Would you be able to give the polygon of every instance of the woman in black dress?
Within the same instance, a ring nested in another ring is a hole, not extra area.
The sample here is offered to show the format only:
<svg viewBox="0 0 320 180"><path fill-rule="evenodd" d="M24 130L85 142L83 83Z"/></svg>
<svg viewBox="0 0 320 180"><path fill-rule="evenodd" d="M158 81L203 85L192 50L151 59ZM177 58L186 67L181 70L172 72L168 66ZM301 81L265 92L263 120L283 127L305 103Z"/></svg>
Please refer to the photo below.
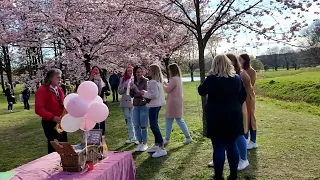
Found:
<svg viewBox="0 0 320 180"><path fill-rule="evenodd" d="M9 112L13 112L13 105L15 102L14 92L13 91L10 84L8 84L5 90L5 95L7 98L8 106L8 110Z"/></svg>

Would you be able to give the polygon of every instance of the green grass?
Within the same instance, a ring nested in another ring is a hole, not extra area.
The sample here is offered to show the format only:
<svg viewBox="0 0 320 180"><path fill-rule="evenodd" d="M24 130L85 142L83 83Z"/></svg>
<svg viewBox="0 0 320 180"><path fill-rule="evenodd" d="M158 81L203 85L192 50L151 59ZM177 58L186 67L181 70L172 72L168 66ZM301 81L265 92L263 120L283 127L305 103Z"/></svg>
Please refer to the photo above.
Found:
<svg viewBox="0 0 320 180"><path fill-rule="evenodd" d="M256 93L260 95L277 99L282 100L294 101L298 101L310 103L319 106L320 104L320 71L316 71L312 72L301 72L297 74L271 78L258 79L255 87Z"/></svg>
<svg viewBox="0 0 320 180"><path fill-rule="evenodd" d="M258 126L258 138L259 148L248 153L250 165L246 170L240 173L240 179L256 179L260 180L269 179L320 179L320 140L319 136L320 122L320 117L308 112L308 107L305 109L297 109L297 106L305 105L297 103L296 106L286 102L276 101L264 98L258 98L256 109L257 122ZM185 111L185 120L195 141L189 145L183 145L184 137L175 123L172 137L172 142L167 146L168 156L157 159L152 159L148 153L133 153L137 170L137 180L184 180L188 179L197 180L209 180L213 174L213 170L207 167L207 163L211 160L212 154L212 148L209 140L200 135L202 130L200 97L196 95L197 82L193 83L184 83L185 100L184 105ZM40 122L40 118L35 115L33 111L23 111L23 105L18 103L15 107L15 113L7 113L5 100L3 96L0 99L0 135L1 139L0 144L0 171L6 171L38 158L46 154L46 140ZM118 103L110 103L110 115L107 122L107 143L111 150L126 151L133 151L135 147L132 145L125 145L124 142L127 138L127 134L123 116ZM81 133L69 133L69 138L72 143L76 144L81 141ZM161 111L161 116L159 120L161 131L164 132L164 107ZM150 138L149 143L151 147L153 140L153 136L150 130L149 135ZM227 162L225 174L228 174Z"/></svg>

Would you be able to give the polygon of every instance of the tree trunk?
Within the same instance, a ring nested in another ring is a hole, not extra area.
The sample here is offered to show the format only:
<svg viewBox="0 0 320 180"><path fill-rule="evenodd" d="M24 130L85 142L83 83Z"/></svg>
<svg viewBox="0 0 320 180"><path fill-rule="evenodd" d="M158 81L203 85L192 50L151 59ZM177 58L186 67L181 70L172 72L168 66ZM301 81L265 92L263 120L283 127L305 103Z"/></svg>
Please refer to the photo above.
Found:
<svg viewBox="0 0 320 180"><path fill-rule="evenodd" d="M289 68L289 63L290 62L286 61L286 69L289 70L290 66Z"/></svg>
<svg viewBox="0 0 320 180"><path fill-rule="evenodd" d="M91 57L87 54L85 54L84 57L86 60L84 62L87 74L88 73L89 74L91 70L91 65L90 60L91 62Z"/></svg>
<svg viewBox="0 0 320 180"><path fill-rule="evenodd" d="M5 88L4 82L3 71L4 73L2 58L0 58L0 76L1 80L0 78L1 82L2 92L4 92Z"/></svg>
<svg viewBox="0 0 320 180"><path fill-rule="evenodd" d="M201 83L204 82L205 78L205 68L204 55L205 47L203 43L202 35L200 33L200 35L198 39L199 60L200 76ZM207 137L207 124L205 115L205 111L206 101L206 97L202 97L201 99L202 103L202 112L203 130L203 136Z"/></svg>
<svg viewBox="0 0 320 180"><path fill-rule="evenodd" d="M169 71L169 67L170 57L167 56L163 58L163 60L165 64L166 71L168 83L169 81L170 76Z"/></svg>
<svg viewBox="0 0 320 180"><path fill-rule="evenodd" d="M13 87L12 80L11 64L11 62L9 54L9 50L7 46L2 46L3 53L4 59L4 63L6 68L5 71L7 75L8 82L11 86L12 87Z"/></svg>

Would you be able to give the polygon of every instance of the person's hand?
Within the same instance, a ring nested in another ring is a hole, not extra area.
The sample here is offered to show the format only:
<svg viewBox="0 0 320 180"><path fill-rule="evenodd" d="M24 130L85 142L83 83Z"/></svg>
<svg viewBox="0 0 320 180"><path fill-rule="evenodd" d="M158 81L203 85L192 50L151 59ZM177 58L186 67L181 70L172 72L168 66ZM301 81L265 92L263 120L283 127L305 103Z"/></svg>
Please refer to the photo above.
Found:
<svg viewBox="0 0 320 180"><path fill-rule="evenodd" d="M148 91L142 90L140 91L141 95L143 95Z"/></svg>
<svg viewBox="0 0 320 180"><path fill-rule="evenodd" d="M163 85L167 86L168 84L168 83L164 81L163 84Z"/></svg>
<svg viewBox="0 0 320 180"><path fill-rule="evenodd" d="M130 85L130 89L134 89L135 85L134 82L131 82Z"/></svg>
<svg viewBox="0 0 320 180"><path fill-rule="evenodd" d="M53 120L54 121L58 123L61 121L61 117L55 116Z"/></svg>

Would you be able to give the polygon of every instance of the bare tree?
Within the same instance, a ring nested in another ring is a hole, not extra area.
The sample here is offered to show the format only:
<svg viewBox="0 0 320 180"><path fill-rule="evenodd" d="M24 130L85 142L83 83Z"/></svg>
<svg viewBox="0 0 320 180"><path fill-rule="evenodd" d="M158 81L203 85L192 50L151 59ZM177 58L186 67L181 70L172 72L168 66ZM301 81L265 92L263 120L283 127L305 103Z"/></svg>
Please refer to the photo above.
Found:
<svg viewBox="0 0 320 180"><path fill-rule="evenodd" d="M269 59L270 57L273 63L274 70L277 71L279 66L279 47L275 46L276 47L268 48L268 49L266 53L268 56L269 54Z"/></svg>

